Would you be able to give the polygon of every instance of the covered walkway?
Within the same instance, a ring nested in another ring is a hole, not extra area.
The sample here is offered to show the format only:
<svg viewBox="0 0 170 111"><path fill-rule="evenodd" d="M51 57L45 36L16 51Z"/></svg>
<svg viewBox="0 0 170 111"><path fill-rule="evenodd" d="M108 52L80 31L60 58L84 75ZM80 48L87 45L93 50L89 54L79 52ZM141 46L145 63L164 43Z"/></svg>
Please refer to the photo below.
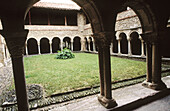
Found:
<svg viewBox="0 0 170 111"><path fill-rule="evenodd" d="M141 83L134 85L118 89L112 91L113 96L118 104L118 106L113 109L107 109L102 106L97 100L97 95L90 96L82 98L83 99L78 99L63 103L55 105L50 106L45 108L33 110L36 111L44 110L55 111L111 111L109 110L118 111L133 111L131 110L140 111L169 111L170 107L170 89L169 91L170 85L170 76L166 76L168 77L163 77L162 80L164 81L168 88L167 90L160 91L156 91L142 86Z"/></svg>

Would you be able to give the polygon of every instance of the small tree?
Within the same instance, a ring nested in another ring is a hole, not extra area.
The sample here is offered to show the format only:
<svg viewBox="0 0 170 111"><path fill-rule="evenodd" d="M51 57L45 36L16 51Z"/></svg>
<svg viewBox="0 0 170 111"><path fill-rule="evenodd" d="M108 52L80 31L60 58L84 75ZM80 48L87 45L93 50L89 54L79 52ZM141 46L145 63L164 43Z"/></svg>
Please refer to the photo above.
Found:
<svg viewBox="0 0 170 111"><path fill-rule="evenodd" d="M70 59L75 57L75 56L71 51L70 49L65 48L61 51L58 51L56 58L57 59Z"/></svg>

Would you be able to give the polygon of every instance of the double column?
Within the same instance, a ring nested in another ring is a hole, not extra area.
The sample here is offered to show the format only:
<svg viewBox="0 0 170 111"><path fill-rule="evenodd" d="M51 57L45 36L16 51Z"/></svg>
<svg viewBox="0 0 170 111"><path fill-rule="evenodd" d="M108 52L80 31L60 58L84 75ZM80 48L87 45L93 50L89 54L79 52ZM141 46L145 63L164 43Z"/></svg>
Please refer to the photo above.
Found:
<svg viewBox="0 0 170 111"><path fill-rule="evenodd" d="M1 33L5 39L7 46L9 50L9 52L11 56L13 70L15 85L17 100L18 110L21 111L27 111L29 110L28 103L26 87L25 78L23 62L24 49L25 45L26 37L27 39L28 30L24 30L20 31L11 32L7 31L1 31Z"/></svg>
<svg viewBox="0 0 170 111"><path fill-rule="evenodd" d="M148 33L141 34L141 35L143 39L146 43L147 51L146 55L147 69L146 79L143 83L142 85L149 88L156 90L161 90L166 88L166 86L161 79L161 55L160 46L160 42L159 37L162 35L152 32Z"/></svg>
<svg viewBox="0 0 170 111"><path fill-rule="evenodd" d="M105 107L108 108L112 108L116 106L117 106L116 100L112 99L111 82L111 70L110 53L110 47L111 39L114 35L114 33L110 32L101 32L99 33L93 35L93 36L95 40L95 42L98 47L99 64L100 76L100 95L98 97L99 102Z"/></svg>

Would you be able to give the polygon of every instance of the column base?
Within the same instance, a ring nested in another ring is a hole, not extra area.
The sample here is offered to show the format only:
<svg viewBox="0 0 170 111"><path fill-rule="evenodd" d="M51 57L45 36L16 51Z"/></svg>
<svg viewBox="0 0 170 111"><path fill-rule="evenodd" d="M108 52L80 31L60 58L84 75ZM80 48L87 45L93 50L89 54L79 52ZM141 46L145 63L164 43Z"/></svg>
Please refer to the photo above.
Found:
<svg viewBox="0 0 170 111"><path fill-rule="evenodd" d="M145 81L142 83L142 86L152 89L156 90L160 90L167 89L167 87L165 83L161 81L162 82L157 83L153 83Z"/></svg>
<svg viewBox="0 0 170 111"><path fill-rule="evenodd" d="M149 88L151 87L149 87L151 84L151 82L148 82L146 79L142 84L142 86Z"/></svg>
<svg viewBox="0 0 170 111"><path fill-rule="evenodd" d="M117 104L115 100L113 99L108 99L105 97L101 95L98 95L98 100L104 107L108 109L113 108L116 106L117 106Z"/></svg>
<svg viewBox="0 0 170 111"><path fill-rule="evenodd" d="M160 83L151 83L149 86L150 88L156 90L160 90L167 89L167 88L166 84L162 81L158 82Z"/></svg>

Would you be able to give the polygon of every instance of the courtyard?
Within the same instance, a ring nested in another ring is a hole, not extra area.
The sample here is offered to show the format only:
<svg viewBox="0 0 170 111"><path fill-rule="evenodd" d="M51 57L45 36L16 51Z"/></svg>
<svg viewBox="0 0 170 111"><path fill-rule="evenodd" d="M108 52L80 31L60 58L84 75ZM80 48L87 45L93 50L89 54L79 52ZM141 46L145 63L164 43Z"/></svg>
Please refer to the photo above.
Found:
<svg viewBox="0 0 170 111"><path fill-rule="evenodd" d="M99 71L98 58L97 54L83 53L74 53L76 58L64 60L59 59L55 59L56 55L57 54L39 55L26 57L24 58L24 62L26 77L26 83L29 84L40 84L44 88L46 95L48 95L70 91L81 88L89 87L93 87L99 85L100 82L99 77ZM145 62L126 59L115 57L111 57L111 64L112 82L119 81L124 79L128 79L140 76L145 74L146 72L146 66Z"/></svg>

